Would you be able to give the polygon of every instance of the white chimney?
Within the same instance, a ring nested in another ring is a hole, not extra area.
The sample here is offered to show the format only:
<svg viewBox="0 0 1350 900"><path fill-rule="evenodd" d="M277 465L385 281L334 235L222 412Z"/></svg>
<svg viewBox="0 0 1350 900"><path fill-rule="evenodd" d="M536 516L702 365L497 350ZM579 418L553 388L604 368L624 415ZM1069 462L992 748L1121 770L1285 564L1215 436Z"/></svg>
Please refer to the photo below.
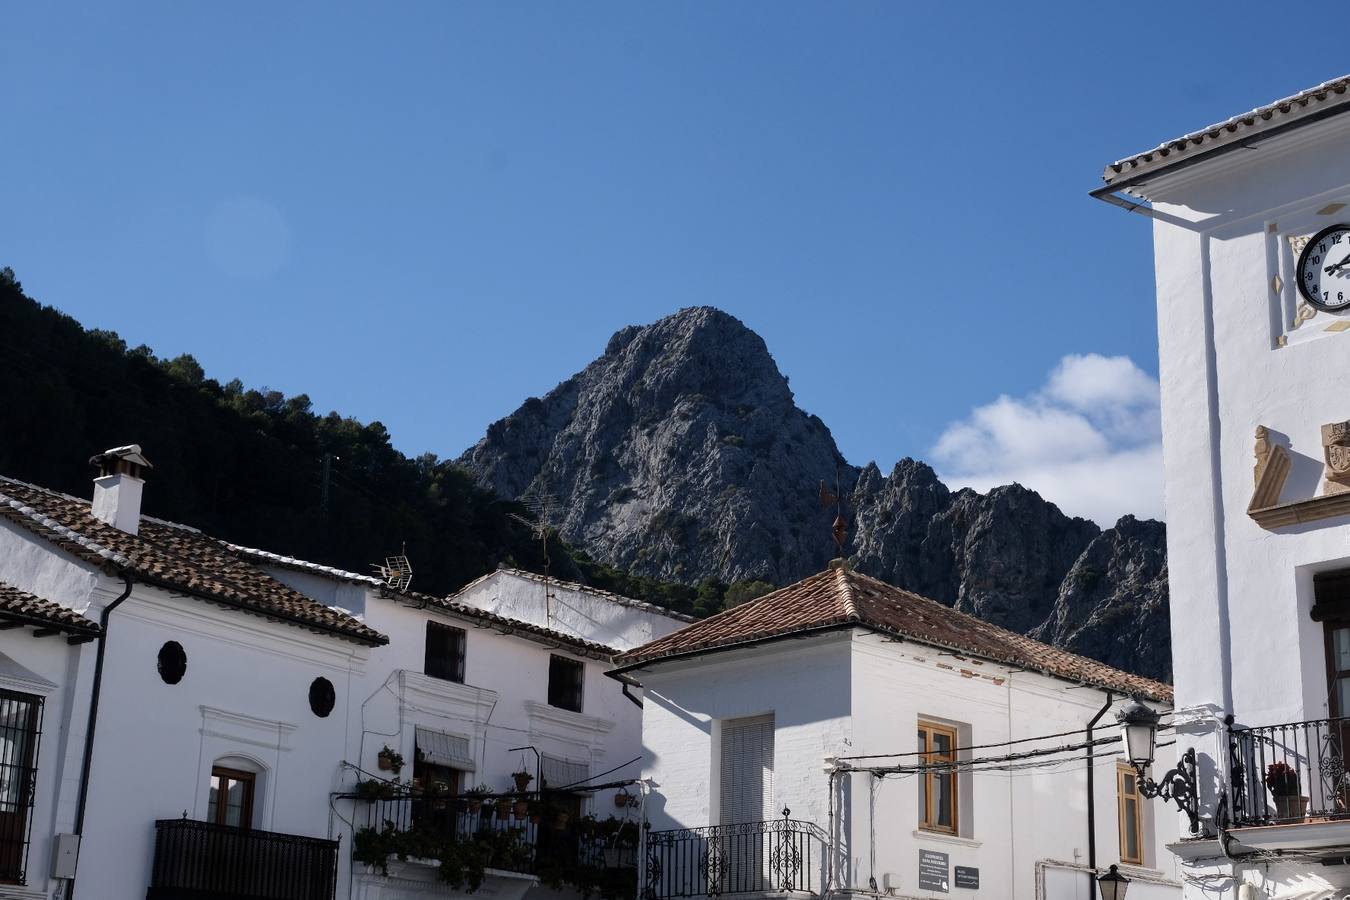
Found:
<svg viewBox="0 0 1350 900"><path fill-rule="evenodd" d="M134 444L108 450L91 458L90 463L98 468L99 475L94 479L92 511L94 517L132 535L138 534L145 471L153 466L142 454L140 446Z"/></svg>

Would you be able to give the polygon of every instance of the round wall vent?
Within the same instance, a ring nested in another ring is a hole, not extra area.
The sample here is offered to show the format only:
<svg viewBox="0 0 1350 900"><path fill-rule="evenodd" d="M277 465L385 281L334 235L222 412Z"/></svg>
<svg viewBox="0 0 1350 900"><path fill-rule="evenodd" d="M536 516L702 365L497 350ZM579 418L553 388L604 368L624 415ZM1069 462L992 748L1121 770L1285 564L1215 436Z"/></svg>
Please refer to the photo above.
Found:
<svg viewBox="0 0 1350 900"><path fill-rule="evenodd" d="M185 675L187 661L185 651L181 644L175 641L168 641L160 648L157 658L157 669L162 680L166 683L171 685L179 683Z"/></svg>
<svg viewBox="0 0 1350 900"><path fill-rule="evenodd" d="M317 677L311 684L309 690L309 703L311 709L317 717L327 717L332 711L335 705L336 696L334 687L330 681L323 677Z"/></svg>

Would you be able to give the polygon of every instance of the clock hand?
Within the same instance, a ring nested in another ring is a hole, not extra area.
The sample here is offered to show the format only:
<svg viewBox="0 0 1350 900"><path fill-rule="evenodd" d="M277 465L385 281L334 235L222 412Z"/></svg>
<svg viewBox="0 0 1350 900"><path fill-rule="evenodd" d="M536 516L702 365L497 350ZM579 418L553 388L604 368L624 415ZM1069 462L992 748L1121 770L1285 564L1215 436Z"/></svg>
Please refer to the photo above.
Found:
<svg viewBox="0 0 1350 900"><path fill-rule="evenodd" d="M1328 274L1332 274L1350 263L1350 254L1346 254L1348 255L1338 263L1331 266L1326 267L1324 271Z"/></svg>

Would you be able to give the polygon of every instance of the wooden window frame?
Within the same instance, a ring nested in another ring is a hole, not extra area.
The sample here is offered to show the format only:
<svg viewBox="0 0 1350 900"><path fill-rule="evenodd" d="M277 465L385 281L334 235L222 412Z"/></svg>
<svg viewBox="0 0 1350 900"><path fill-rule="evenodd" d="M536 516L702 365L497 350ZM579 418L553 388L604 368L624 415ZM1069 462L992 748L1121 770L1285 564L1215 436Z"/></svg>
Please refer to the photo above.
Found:
<svg viewBox="0 0 1350 900"><path fill-rule="evenodd" d="M1121 761L1117 761L1118 832L1120 859L1122 863L1144 866L1144 798L1140 791L1139 776L1133 766ZM1133 799L1135 806L1135 844L1138 850L1137 856L1130 856L1127 852L1128 843L1127 839L1128 833L1126 810L1127 801ZM1126 776L1134 779L1134 791L1127 791L1125 785Z"/></svg>
<svg viewBox="0 0 1350 900"><path fill-rule="evenodd" d="M424 652L424 674L430 677L462 684L465 682L465 674L467 650L467 633L464 629L434 621L429 619L426 624L426 634ZM451 656L447 659L440 654L433 652L433 635L443 635L451 641Z"/></svg>
<svg viewBox="0 0 1350 900"><path fill-rule="evenodd" d="M936 807L939 773L928 771L919 776L926 781L920 798L925 801L920 812L919 828L924 830L954 835L959 835L960 821L960 794L958 773L954 768L950 773L950 785L951 825L939 824ZM916 728L926 734L923 746L919 747L920 757L925 763L932 761L957 761L958 731L956 726L942 724L920 719ZM935 735L948 736L952 750L945 754L933 750Z"/></svg>
<svg viewBox="0 0 1350 900"><path fill-rule="evenodd" d="M550 654L548 683L547 688L547 702L551 706L579 713L583 712L584 704L585 663L571 658L555 654ZM562 688L560 685L555 692L554 678L555 666L558 670L565 667L576 671L576 681L568 702L574 702L575 706L562 702L555 702L555 699L561 699Z"/></svg>
<svg viewBox="0 0 1350 900"><path fill-rule="evenodd" d="M246 785L240 810L240 830L249 830L252 826L254 803L257 781L257 773L218 765L212 767L211 776L213 782L218 777L226 780L217 792L217 797L214 824L226 826L228 782L233 781Z"/></svg>

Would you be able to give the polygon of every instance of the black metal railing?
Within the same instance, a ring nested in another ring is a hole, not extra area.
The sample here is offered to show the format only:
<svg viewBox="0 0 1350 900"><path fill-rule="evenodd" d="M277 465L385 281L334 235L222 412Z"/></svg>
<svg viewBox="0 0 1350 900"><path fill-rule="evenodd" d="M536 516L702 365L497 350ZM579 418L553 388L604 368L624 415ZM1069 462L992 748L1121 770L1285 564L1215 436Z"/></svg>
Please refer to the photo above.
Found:
<svg viewBox="0 0 1350 900"><path fill-rule="evenodd" d="M24 884L30 843L31 813L34 804L38 755L43 713L43 700L39 697L8 691L0 691L0 883Z"/></svg>
<svg viewBox="0 0 1350 900"><path fill-rule="evenodd" d="M566 870L584 866L602 869L636 868L636 848L628 842L619 842L595 832L593 820L579 820L568 815L560 819L558 811L538 812L536 804L519 795L510 796L490 795L483 798L415 794L365 800L358 805L358 824L378 831L392 825L395 831L413 833L427 840L422 843L432 848L439 841L481 841L493 852L488 868L537 874L541 867Z"/></svg>
<svg viewBox="0 0 1350 900"><path fill-rule="evenodd" d="M366 825L377 830L391 824L399 832L415 832L428 837L459 841L498 837L496 855L489 867L513 871L528 872L533 862L535 846L543 832L546 840L549 829L532 820L526 804L504 803L499 807L490 797L487 801L457 797L437 798L429 795L407 795L373 800L358 806L358 816L364 815ZM359 806L365 806L366 810L362 815Z"/></svg>
<svg viewBox="0 0 1350 900"><path fill-rule="evenodd" d="M648 832L646 843L646 867L644 893L646 900L774 892L800 892L818 895L822 892L821 876L827 844L825 833L814 824L790 819L788 809L780 819L742 824Z"/></svg>
<svg viewBox="0 0 1350 900"><path fill-rule="evenodd" d="M1350 718L1333 718L1253 728L1233 728L1230 732L1231 801L1234 826L1296 823L1313 819L1350 817L1350 779L1347 775L1346 755L1347 739L1350 735Z"/></svg>
<svg viewBox="0 0 1350 900"><path fill-rule="evenodd" d="M224 826L185 819L157 820L155 855L147 900L330 900L335 894L339 845L337 841Z"/></svg>

